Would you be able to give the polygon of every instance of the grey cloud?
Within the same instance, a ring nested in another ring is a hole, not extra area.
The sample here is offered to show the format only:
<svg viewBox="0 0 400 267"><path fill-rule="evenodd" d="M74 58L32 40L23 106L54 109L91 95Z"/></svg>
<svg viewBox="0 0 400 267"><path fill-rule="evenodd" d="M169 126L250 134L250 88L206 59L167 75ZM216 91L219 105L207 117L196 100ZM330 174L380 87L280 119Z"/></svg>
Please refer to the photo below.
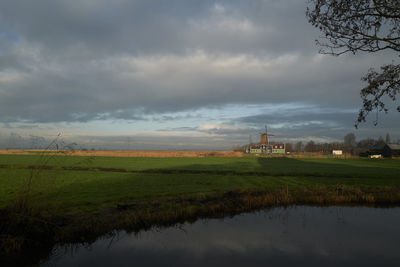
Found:
<svg viewBox="0 0 400 267"><path fill-rule="evenodd" d="M345 134L352 132L356 134L358 140L370 137L375 138L382 136L389 132L396 138L400 132L400 128L396 121L397 114L388 113L390 114L380 116L378 125L373 127L370 123L363 125L357 131L354 127L356 113L351 110L345 110L330 108L326 108L315 106L308 106L310 107L284 108L279 109L275 112L271 112L238 118L233 121L251 127L258 127L258 131L252 131L253 138L258 132L263 131L262 127L267 123L269 132L275 135L272 139L279 141L291 142L308 140L313 139L318 142L327 142L341 140Z"/></svg>
<svg viewBox="0 0 400 267"><path fill-rule="evenodd" d="M39 44L45 49L65 53L69 51L79 53L82 48L89 54L98 58L99 54L93 55L92 51L110 54L133 53L181 53L187 50L202 49L218 52L252 53L263 51L273 52L292 51L301 42L302 48L312 45L315 30L307 24L304 14L306 3L295 0L289 0L284 3L271 1L255 1L251 3L240 1L187 1L183 0L165 1L101 1L83 0L77 1L53 1L49 0L35 1L2 1L0 7L1 23L28 41Z"/></svg>
<svg viewBox="0 0 400 267"><path fill-rule="evenodd" d="M152 118L151 119L152 121L159 122L164 122L175 121L191 119L198 119L203 117L202 115L196 114L197 115L191 114L187 114L183 115L179 114L177 115L158 115L148 116L148 119ZM186 128L184 127L183 127L181 128Z"/></svg>
<svg viewBox="0 0 400 267"><path fill-rule="evenodd" d="M176 127L174 128L171 127L167 128L160 129L157 131L164 132L172 132L172 131L176 132L176 131L180 132L184 131L182 132L190 132L195 131L199 128L197 127Z"/></svg>
<svg viewBox="0 0 400 267"><path fill-rule="evenodd" d="M58 1L44 0L42 1L2 1L1 8L1 19L2 25L6 25L26 40L39 44L46 49L66 52L72 48L86 48L89 55L93 51L114 54L129 52L139 53L143 51L156 52L164 51L168 48L173 49L179 41L180 33L185 29L185 22L189 17L194 18L199 14L206 11L211 4L211 1L163 1L159 2L149 1L95 1L89 0L77 1Z"/></svg>
<svg viewBox="0 0 400 267"><path fill-rule="evenodd" d="M261 114L239 118L238 117L238 121L249 124L258 124L262 123L275 124L285 124L287 128L295 128L303 123L316 121L317 122L327 123L330 122L342 126L353 126L356 118L356 113L354 110L350 110L344 111L340 109L326 109L319 107L308 106L310 107L305 107L293 109L285 109L267 114Z"/></svg>
<svg viewBox="0 0 400 267"><path fill-rule="evenodd" d="M45 0L39 1L9 1L0 2L0 31L8 34L0 34L0 122L24 121L29 122L86 122L92 120L118 119L137 120L148 119L150 114L161 114L206 107L218 107L226 104L283 103L297 102L339 108L354 109L361 105L358 92L362 85L359 79L369 66L393 59L393 54L350 56L336 58L317 56L314 40L319 34L305 19L306 2L294 0L280 1L188 1L184 0L166 1L94 1L90 0L62 1ZM355 119L349 114L340 113L338 117L326 114L321 118L316 115L309 115L328 121L336 120L342 122ZM175 119L167 115L160 120ZM295 113L291 120L300 119Z"/></svg>
<svg viewBox="0 0 400 267"><path fill-rule="evenodd" d="M225 136L229 138L241 138L241 140L246 140L249 134L255 131L255 129L250 127L238 127L236 124L232 123L223 123L225 124L216 125L215 127L205 128L207 129L201 128L197 128L198 133L199 132L206 133L210 135L216 135Z"/></svg>
<svg viewBox="0 0 400 267"><path fill-rule="evenodd" d="M214 56L201 53L193 56L182 57L178 56L168 56L157 58L141 58L115 59L113 63L90 63L86 65L79 64L70 66L55 65L54 69L39 68L33 72L17 73L14 80L0 82L1 87L0 94L2 121L25 120L35 122L69 121L85 121L110 117L130 119L135 119L141 115L130 111L141 110L146 113L172 112L200 108L206 106L217 106L232 103L274 103L295 101L311 103L315 102L328 105L335 99L336 105L343 107L349 106L354 107L354 102L358 102L358 94L349 92L349 88L357 93L360 83L353 81L353 77L359 75L359 70L353 67L354 63L344 68L352 77L338 85L336 81L340 73L330 72L330 78L323 73L332 69L325 63L318 64L302 63L307 58L294 56L293 59L271 59L272 63L283 70L275 70L275 66L269 65L262 60L246 56ZM111 114L105 117L100 114Z"/></svg>

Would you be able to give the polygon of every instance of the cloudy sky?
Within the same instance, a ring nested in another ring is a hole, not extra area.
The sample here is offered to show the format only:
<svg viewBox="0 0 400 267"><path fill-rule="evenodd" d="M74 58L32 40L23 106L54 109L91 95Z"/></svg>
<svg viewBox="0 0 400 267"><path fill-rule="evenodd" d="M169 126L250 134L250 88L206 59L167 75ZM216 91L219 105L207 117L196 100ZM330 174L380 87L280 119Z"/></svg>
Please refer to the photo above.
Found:
<svg viewBox="0 0 400 267"><path fill-rule="evenodd" d="M157 1L141 0L18 0L1 0L0 5L0 147L8 147L45 142L60 133L65 140L77 142L83 147L145 149L229 149L233 146L246 143L250 134L255 142L259 133L267 123L275 141L290 142L313 140L318 142L342 140L345 133L354 132L358 138L385 136L388 131L393 139L400 138L399 114L392 105L388 115L380 114L378 127L373 125L374 115L356 131L353 126L361 103L359 93L364 84L360 79L370 68L389 63L398 57L393 53L346 55L335 57L317 54L319 49L314 42L321 34L305 18L306 0L256 0L252 1L182 0Z"/></svg>

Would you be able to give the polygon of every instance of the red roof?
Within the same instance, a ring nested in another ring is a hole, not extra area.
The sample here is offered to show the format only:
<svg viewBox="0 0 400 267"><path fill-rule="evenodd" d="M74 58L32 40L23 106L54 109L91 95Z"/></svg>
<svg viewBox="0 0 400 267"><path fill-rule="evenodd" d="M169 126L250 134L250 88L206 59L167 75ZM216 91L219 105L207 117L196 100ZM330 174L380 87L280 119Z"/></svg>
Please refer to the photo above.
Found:
<svg viewBox="0 0 400 267"><path fill-rule="evenodd" d="M284 149L285 147L285 145L283 144L274 144L273 147L273 149Z"/></svg>

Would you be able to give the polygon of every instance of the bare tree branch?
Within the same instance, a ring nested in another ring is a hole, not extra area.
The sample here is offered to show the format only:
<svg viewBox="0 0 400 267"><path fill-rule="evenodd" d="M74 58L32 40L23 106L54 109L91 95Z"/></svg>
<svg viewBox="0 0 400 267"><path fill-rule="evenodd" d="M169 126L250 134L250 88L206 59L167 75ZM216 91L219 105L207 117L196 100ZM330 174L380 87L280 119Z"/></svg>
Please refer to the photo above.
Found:
<svg viewBox="0 0 400 267"><path fill-rule="evenodd" d="M360 123L366 121L366 117L372 110L388 112L382 99L386 94L391 100L396 101L396 95L400 93L400 65L389 64L381 67L381 72L379 73L372 69L361 79L369 84L368 86L362 89L360 93L361 98L363 102L363 106L360 111L358 117L357 121L355 126L357 127ZM400 104L397 108L398 111L400 111ZM375 120L375 125L377 122Z"/></svg>
<svg viewBox="0 0 400 267"><path fill-rule="evenodd" d="M342 0L309 0L309 6L306 12L309 22L320 30L324 35L321 40L316 40L316 44L321 47L320 53L338 56L342 54L350 52L354 54L358 52L367 52L372 53L387 50L391 50L396 52L400 52L400 0L356 0L352 1ZM383 98L387 96L394 101L396 100L396 95L400 93L400 83L399 79L400 71L400 65L396 65L394 63L382 66L380 72L370 69L366 76L361 79L368 84L360 93L363 105L360 111L355 125L356 127L362 122L366 122L366 117L371 111L382 112L387 112ZM400 113L400 105L396 108Z"/></svg>

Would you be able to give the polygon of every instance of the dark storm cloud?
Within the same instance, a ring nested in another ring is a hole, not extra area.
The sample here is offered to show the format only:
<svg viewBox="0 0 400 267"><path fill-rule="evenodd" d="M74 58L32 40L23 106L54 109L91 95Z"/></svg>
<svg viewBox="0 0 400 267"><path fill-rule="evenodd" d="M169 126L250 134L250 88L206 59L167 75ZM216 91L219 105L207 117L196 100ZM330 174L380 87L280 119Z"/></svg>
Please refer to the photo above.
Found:
<svg viewBox="0 0 400 267"><path fill-rule="evenodd" d="M361 84L359 77L372 65L390 61L393 55L331 58L317 55L313 40L320 34L305 20L306 1L289 0L283 1L268 0L264 1L134 1L122 0L112 1L76 0L72 1L52 0L28 1L3 0L0 5L0 122L80 122L113 119L142 120L144 115L220 106L225 104L282 103L299 102L339 108L352 108L360 106L359 91Z"/></svg>

